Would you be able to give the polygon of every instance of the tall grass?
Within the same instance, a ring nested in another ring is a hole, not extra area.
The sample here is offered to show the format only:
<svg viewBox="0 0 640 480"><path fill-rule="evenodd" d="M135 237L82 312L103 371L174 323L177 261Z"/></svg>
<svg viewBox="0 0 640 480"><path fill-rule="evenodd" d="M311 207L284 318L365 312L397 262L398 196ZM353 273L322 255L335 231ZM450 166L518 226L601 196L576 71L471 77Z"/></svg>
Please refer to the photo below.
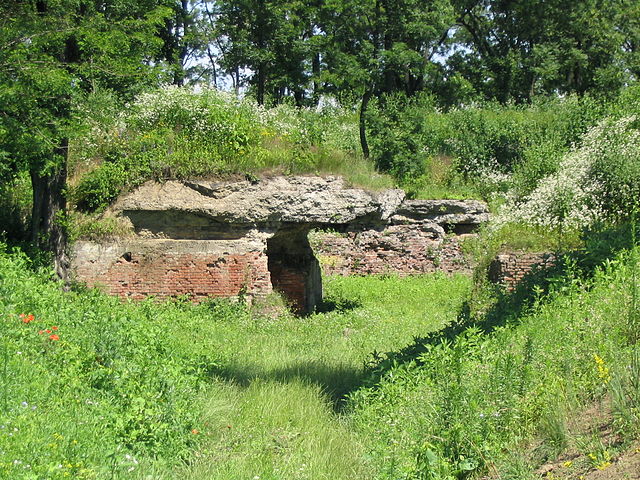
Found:
<svg viewBox="0 0 640 480"><path fill-rule="evenodd" d="M93 291L62 292L45 272L35 273L23 255L1 252L0 257L0 303L4 332L0 353L0 478L309 479L454 479L488 476L525 479L539 463L553 457L571 441L566 422L577 410L612 393L615 426L628 441L638 432L638 347L628 339L636 253L624 252L604 262L591 279L571 275L519 313L491 317L471 316L465 306L471 287L469 277L436 275L407 278L388 276L327 279L326 312L299 319L286 313L276 317L220 300L196 306L186 303L125 303ZM597 438L584 440L579 454L594 468L607 468L613 457L611 447ZM522 451L538 435L545 446L524 456L506 452Z"/></svg>
<svg viewBox="0 0 640 480"><path fill-rule="evenodd" d="M567 444L565 420L568 414L607 394L613 377L619 386L617 397L629 399L620 410L620 421L632 422L634 409L638 409L635 377L624 372L633 372L632 349L627 342L627 320L632 291L628 288L633 269L627 253L623 253L597 271L593 279L566 281L519 316L503 316L503 321L486 326L480 321L421 338L410 348L383 356L373 371L373 385L351 393L349 404L355 424L366 434L381 478L435 479L466 478L488 473L500 478L522 478L523 462L533 462L524 469L532 472L539 462L562 451ZM539 457L533 459L505 452L519 451L536 435L541 435L547 448L538 451ZM599 458L598 465L603 468L604 460ZM510 477L508 472L520 472ZM598 455L591 451L582 454Z"/></svg>
<svg viewBox="0 0 640 480"><path fill-rule="evenodd" d="M0 253L0 309L3 313L5 359L0 362L2 409L0 413L0 478L247 478L375 478L369 462L365 440L342 411L344 394L359 388L371 352L402 348L416 336L452 321L469 287L468 278L437 276L411 278L333 279L327 283L329 312L301 319L286 314L277 318L249 311L243 306L220 301L197 306L186 303L125 303L90 290L64 293L43 273L33 273L24 255ZM396 302L398 294L411 291L410 301ZM422 308L426 298L431 306L427 315Z"/></svg>

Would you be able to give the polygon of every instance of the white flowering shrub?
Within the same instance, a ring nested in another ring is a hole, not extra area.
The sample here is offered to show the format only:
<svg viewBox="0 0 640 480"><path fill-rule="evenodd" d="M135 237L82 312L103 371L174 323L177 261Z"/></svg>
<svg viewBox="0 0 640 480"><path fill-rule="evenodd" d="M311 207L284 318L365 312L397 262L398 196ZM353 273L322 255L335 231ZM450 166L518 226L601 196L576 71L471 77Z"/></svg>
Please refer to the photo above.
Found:
<svg viewBox="0 0 640 480"><path fill-rule="evenodd" d="M495 225L516 222L552 228L577 229L588 227L600 222L620 219L628 216L637 203L640 186L640 133L635 116L618 119L605 119L586 133L581 145L564 156L557 172L542 179L534 190L524 198L518 198L513 192L496 219Z"/></svg>

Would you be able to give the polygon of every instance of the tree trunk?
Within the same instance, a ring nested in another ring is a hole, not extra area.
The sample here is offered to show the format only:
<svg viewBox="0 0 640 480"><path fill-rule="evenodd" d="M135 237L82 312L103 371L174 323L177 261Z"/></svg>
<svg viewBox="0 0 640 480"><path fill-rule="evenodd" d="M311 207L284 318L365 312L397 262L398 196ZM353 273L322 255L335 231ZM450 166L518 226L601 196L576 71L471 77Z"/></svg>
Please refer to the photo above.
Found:
<svg viewBox="0 0 640 480"><path fill-rule="evenodd" d="M53 254L54 268L56 274L67 286L69 278L68 272L69 262L67 251L67 232L64 223L64 217L66 213L66 199L64 193L67 174L67 155L68 139L63 139L56 153L62 156L63 160L61 166L54 172L43 175L34 169L30 173L33 190L33 200L31 226L31 238L34 245Z"/></svg>
<svg viewBox="0 0 640 480"><path fill-rule="evenodd" d="M257 83L256 100L259 106L264 104L265 96L266 77L264 65L259 65L257 73Z"/></svg>
<svg viewBox="0 0 640 480"><path fill-rule="evenodd" d="M319 80L321 67L320 64L320 53L314 53L312 61L312 67L313 89L313 95L312 97L314 106L318 106L320 98L320 88L321 88Z"/></svg>
<svg viewBox="0 0 640 480"><path fill-rule="evenodd" d="M366 90L362 98L359 115L359 127L360 141L363 154L364 158L369 158L370 154L369 148L366 136L366 123L365 118L369 102L371 98L372 94L372 90Z"/></svg>

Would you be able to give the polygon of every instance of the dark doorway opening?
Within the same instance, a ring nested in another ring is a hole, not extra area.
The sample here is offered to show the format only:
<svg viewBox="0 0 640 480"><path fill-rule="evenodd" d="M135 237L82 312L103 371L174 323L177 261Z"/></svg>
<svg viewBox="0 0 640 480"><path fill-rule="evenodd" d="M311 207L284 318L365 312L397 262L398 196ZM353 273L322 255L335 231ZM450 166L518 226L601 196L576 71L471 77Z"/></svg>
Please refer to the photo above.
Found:
<svg viewBox="0 0 640 480"><path fill-rule="evenodd" d="M267 240L267 246L268 268L270 273L271 281L274 290L280 292L285 298L294 312L298 314L306 314L311 313L322 303L322 282L320 266L309 243L308 236L309 229L298 226L280 228L274 236Z"/></svg>

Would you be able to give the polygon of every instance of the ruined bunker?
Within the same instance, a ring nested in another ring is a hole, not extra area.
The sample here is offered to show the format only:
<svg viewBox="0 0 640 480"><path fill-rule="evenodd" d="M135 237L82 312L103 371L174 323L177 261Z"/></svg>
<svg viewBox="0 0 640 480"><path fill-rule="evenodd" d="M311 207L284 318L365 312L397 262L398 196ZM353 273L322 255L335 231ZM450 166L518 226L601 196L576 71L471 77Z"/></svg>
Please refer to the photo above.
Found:
<svg viewBox="0 0 640 480"><path fill-rule="evenodd" d="M149 182L119 199L108 214L117 216L130 225L133 234L129 237L98 242L80 241L75 244L72 267L77 279L91 286L102 286L109 293L135 299L151 296L162 298L186 295L195 301L216 297L242 297L248 301L275 291L281 292L296 312L312 312L322 300L321 266L317 257L331 260L325 267L328 273L357 274L392 272L419 273L441 269L452 271L463 265L456 238L473 230L488 217L486 205L477 201L425 200L407 200L403 191L397 189L373 192L348 187L340 177L276 177L252 182L169 181L164 183ZM311 230L325 232L314 237L314 249L308 235Z"/></svg>

